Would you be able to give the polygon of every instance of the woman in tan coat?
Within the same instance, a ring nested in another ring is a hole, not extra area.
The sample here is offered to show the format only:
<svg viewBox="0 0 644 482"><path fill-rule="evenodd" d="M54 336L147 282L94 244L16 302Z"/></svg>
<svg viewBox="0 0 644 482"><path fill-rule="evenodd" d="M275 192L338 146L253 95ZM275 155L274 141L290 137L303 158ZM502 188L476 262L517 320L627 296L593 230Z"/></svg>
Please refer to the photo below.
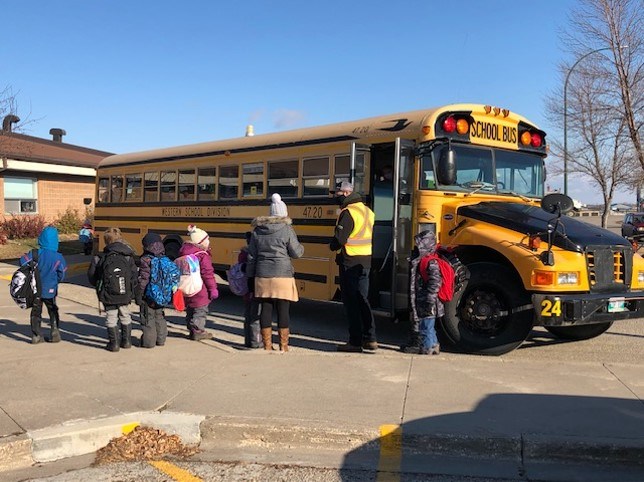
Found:
<svg viewBox="0 0 644 482"><path fill-rule="evenodd" d="M274 309L277 313L280 351L288 351L290 302L295 302L299 299L294 277L294 270L290 259L302 257L304 250L292 228L286 205L277 192L271 196L270 216L259 216L252 221L253 230L248 248L247 276L255 278L255 295L261 306L260 322L264 350L272 350L272 316Z"/></svg>

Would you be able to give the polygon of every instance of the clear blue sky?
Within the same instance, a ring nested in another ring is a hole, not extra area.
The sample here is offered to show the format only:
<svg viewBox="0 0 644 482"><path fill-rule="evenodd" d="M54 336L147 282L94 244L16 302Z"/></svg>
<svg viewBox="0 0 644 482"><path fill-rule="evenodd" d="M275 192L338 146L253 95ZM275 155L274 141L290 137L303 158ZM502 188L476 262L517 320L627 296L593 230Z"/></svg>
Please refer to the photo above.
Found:
<svg viewBox="0 0 644 482"><path fill-rule="evenodd" d="M545 119L544 97L561 83L556 66L564 57L558 36L577 0L545 0L539 3L504 0L421 1L329 0L319 2L250 0L243 2L140 0L70 0L59 2L22 0L2 2L2 16L5 29L0 47L0 87L8 85L18 92L18 116L34 120L25 133L49 139L49 129L56 126L68 131L64 142L118 153L243 136L246 124L253 124L258 134L424 108L454 102L488 103L520 113L557 136ZM585 186L569 185L570 194L584 200ZM551 188L561 187L561 180L551 179Z"/></svg>

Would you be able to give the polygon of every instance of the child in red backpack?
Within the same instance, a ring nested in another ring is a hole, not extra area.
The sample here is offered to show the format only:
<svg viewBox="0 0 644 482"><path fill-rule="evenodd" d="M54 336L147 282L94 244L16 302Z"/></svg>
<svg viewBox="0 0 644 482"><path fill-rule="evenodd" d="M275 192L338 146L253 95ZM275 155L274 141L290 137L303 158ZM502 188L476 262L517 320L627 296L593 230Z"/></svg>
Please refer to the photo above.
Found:
<svg viewBox="0 0 644 482"><path fill-rule="evenodd" d="M440 353L440 346L436 335L435 324L436 318L444 315L444 307L438 296L443 280L437 260L422 261L426 256L435 253L437 248L436 238L433 232L427 230L416 235L414 239L416 244L417 254L411 259L410 274L410 302L412 318L411 323L410 344L401 347L402 351L406 353L436 355ZM421 273L424 268L426 273Z"/></svg>

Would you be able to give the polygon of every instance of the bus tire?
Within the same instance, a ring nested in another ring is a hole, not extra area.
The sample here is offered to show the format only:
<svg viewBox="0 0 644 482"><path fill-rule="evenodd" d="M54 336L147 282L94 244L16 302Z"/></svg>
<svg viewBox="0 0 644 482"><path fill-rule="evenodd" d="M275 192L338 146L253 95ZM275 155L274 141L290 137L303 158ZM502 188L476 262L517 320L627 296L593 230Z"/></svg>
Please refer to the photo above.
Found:
<svg viewBox="0 0 644 482"><path fill-rule="evenodd" d="M566 340L575 340L575 341L591 339L596 337L602 334L612 326L613 322L602 323L574 326L545 326L546 330L558 338Z"/></svg>
<svg viewBox="0 0 644 482"><path fill-rule="evenodd" d="M534 319L534 310L530 307L531 299L513 270L503 265L482 262L469 265L469 280L456 289L453 299L445 304L445 315L441 321L441 328L457 350L468 353L487 355L500 355L510 352L522 344L532 330ZM512 312L512 310L522 307L525 309Z"/></svg>

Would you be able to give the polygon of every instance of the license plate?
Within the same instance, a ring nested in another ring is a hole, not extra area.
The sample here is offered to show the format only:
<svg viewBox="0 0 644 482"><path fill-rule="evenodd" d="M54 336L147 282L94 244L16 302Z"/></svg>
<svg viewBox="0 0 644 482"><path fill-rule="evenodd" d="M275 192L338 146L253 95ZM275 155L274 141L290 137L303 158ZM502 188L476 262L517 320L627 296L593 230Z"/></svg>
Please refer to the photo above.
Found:
<svg viewBox="0 0 644 482"><path fill-rule="evenodd" d="M617 299L619 300L609 300L607 310L610 313L623 312L628 310L626 306L626 302L622 299Z"/></svg>

